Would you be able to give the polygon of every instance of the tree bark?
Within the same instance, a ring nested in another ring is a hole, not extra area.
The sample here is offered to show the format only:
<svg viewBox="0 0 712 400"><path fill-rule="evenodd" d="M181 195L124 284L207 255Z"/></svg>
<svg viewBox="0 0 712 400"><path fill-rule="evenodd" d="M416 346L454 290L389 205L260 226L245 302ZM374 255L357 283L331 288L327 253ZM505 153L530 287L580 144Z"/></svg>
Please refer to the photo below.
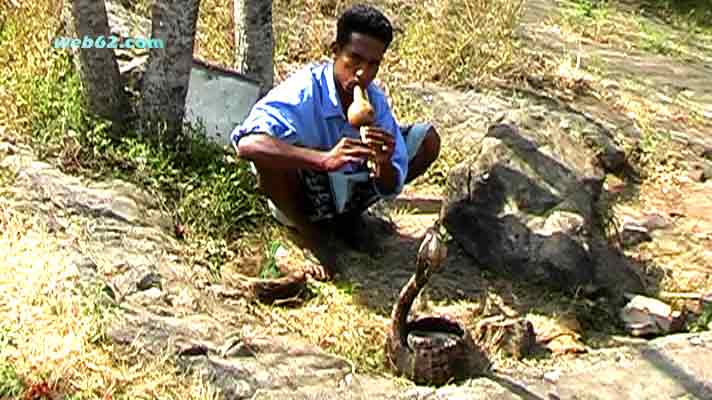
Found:
<svg viewBox="0 0 712 400"><path fill-rule="evenodd" d="M115 125L121 125L128 110L128 98L124 91L114 50L110 48L97 48L93 46L79 48L80 74L82 81L90 112L113 121ZM104 1L90 0L72 0L72 14L74 22L74 29L79 39L89 38L93 41L102 36L105 43L109 43L110 30Z"/></svg>
<svg viewBox="0 0 712 400"><path fill-rule="evenodd" d="M251 78L258 80L261 85L261 95L265 94L273 87L273 49L274 45L272 19L272 0L234 0L235 48L235 63L241 72Z"/></svg>
<svg viewBox="0 0 712 400"><path fill-rule="evenodd" d="M150 50L146 71L143 78L141 114L144 129L155 135L160 135L171 145L175 145L182 134L182 124L185 111L185 104L193 58L194 40L196 32L200 0L156 0L152 9L152 39L160 39L163 44L162 48L154 48Z"/></svg>

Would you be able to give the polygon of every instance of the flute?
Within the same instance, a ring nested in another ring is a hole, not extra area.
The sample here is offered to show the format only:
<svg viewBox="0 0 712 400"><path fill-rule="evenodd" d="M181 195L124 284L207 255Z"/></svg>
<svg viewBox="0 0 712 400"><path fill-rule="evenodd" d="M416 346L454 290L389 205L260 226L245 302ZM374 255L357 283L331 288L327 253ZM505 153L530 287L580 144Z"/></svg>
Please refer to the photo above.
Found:
<svg viewBox="0 0 712 400"><path fill-rule="evenodd" d="M369 101L367 92L358 84L353 88L354 92L353 101L347 111L347 115L349 123L356 128L358 128L363 143L368 144L368 141L366 135L369 126L373 124L375 120L375 111ZM372 176L376 178L379 174L374 161L370 157L367 161L367 168L372 171Z"/></svg>

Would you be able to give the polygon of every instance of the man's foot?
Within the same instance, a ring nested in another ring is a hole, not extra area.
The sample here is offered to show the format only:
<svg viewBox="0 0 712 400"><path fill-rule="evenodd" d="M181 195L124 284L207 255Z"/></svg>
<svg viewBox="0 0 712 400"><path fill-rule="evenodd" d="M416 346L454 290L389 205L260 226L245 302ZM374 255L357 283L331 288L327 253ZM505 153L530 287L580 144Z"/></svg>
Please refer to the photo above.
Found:
<svg viewBox="0 0 712 400"><path fill-rule="evenodd" d="M298 231L293 228L288 228L288 232L291 240L301 248L307 262L301 266L301 270L315 280L324 281L332 280L338 268L338 256L341 250L327 237L331 234L322 227L320 238L315 238Z"/></svg>
<svg viewBox="0 0 712 400"><path fill-rule="evenodd" d="M320 263L315 263L309 262L304 265L302 269L305 275L309 278L319 281L324 282L333 280L334 276L334 272L329 268L325 266Z"/></svg>

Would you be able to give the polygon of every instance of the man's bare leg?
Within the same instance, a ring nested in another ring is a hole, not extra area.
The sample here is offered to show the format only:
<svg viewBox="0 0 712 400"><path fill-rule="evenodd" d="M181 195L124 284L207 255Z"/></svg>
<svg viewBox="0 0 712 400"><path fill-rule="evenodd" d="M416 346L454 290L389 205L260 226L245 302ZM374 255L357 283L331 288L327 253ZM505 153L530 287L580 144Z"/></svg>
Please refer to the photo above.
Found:
<svg viewBox="0 0 712 400"><path fill-rule="evenodd" d="M427 170L438 157L440 153L440 146L441 142L440 137L435 128L431 126L428 130L414 158L410 162L408 168L408 174L405 182L408 183L425 173Z"/></svg>
<svg viewBox="0 0 712 400"><path fill-rule="evenodd" d="M255 164L258 174L260 188L272 201L277 208L296 225L298 244L312 251L322 264L324 271L309 271L321 276L315 276L315 278L329 279L335 271L337 256L336 252L327 245L329 233L324 231L326 227L309 221L306 216L309 203L301 185L297 171L271 168L267 166Z"/></svg>
<svg viewBox="0 0 712 400"><path fill-rule="evenodd" d="M288 217L296 226L298 233L299 245L311 250L319 259L325 269L325 273L330 275L335 271L337 256L334 248L325 248L324 244L333 233L327 229L328 225L311 223L306 217L306 211L309 204L301 185L297 171L271 168L269 166L255 164L259 177L260 188L272 201L278 209ZM430 127L416 155L409 163L409 172L405 183L410 182L423 174L438 157L440 150L440 138L435 128ZM346 219L343 223L355 229Z"/></svg>

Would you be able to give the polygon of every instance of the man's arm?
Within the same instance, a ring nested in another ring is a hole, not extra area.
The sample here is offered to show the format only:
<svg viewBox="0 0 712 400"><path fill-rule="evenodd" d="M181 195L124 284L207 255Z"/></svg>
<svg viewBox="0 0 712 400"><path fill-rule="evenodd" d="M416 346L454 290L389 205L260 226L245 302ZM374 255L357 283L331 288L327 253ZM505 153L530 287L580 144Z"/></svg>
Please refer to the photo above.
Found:
<svg viewBox="0 0 712 400"><path fill-rule="evenodd" d="M335 147L327 151L323 151L305 148L290 144L266 134L257 133L248 135L243 138L234 146L238 157L251 160L257 164L268 165L273 168L294 169L307 169L330 172L338 170L348 163L362 161L375 155L373 151L359 140L351 138L342 138Z"/></svg>
<svg viewBox="0 0 712 400"><path fill-rule="evenodd" d="M289 144L268 134L256 133L244 137L236 144L232 142L239 158L240 157L252 161L258 164L269 164L271 167L283 169L310 169L320 171L324 171L326 167L325 163L328 153L317 150L310 149Z"/></svg>

